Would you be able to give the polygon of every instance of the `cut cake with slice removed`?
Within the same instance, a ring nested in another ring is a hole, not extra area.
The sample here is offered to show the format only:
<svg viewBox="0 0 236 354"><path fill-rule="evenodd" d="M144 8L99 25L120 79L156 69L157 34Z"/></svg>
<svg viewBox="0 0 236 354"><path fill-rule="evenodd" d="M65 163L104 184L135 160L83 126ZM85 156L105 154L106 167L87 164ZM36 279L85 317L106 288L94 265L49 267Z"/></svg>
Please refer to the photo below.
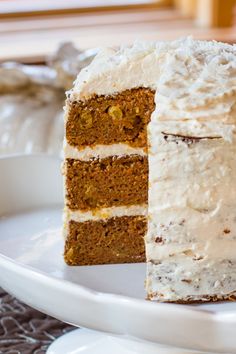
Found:
<svg viewBox="0 0 236 354"><path fill-rule="evenodd" d="M197 41L188 38L172 42L138 43L118 51L110 49L101 52L87 68L82 70L67 98L65 120L66 131L64 172L65 176L65 210L64 215L65 259L68 264L78 265L144 261L146 257L147 267L147 297L152 300L174 302L234 300L236 293L236 214L236 47L218 42ZM145 238L146 256L143 239Z"/></svg>

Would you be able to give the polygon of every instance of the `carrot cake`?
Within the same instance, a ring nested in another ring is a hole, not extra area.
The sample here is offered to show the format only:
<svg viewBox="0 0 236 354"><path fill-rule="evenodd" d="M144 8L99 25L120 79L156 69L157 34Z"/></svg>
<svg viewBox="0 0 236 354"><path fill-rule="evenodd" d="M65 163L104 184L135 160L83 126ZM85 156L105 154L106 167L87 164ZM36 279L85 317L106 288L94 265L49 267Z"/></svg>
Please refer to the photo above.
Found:
<svg viewBox="0 0 236 354"><path fill-rule="evenodd" d="M65 113L65 142L64 151L65 209L64 213L65 261L70 265L85 265L147 261L147 297L152 300L175 302L210 301L234 299L236 294L236 257L234 249L236 245L236 131L236 46L215 42L198 41L188 38L172 42L143 43L137 42L131 47L126 47L119 50L107 49L100 52L89 66L80 72L72 90L68 92Z"/></svg>

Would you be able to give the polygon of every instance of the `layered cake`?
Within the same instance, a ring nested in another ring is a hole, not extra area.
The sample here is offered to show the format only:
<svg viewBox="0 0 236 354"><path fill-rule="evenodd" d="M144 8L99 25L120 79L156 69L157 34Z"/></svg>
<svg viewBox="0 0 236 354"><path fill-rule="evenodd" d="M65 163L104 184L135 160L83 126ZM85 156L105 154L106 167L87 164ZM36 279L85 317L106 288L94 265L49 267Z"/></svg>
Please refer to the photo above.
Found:
<svg viewBox="0 0 236 354"><path fill-rule="evenodd" d="M145 261L144 238L147 228L148 172L146 127L154 107L154 92L145 88L136 88L112 95L93 95L74 97L74 91L70 93L67 101L66 118L65 163L64 162L66 203L65 210L65 222L64 226L66 235L65 259L68 264L75 265L133 262L140 262Z"/></svg>
<svg viewBox="0 0 236 354"><path fill-rule="evenodd" d="M65 158L64 163L65 197L64 228L65 238L65 261L70 265L85 265L147 261L147 297L152 300L178 302L233 300L236 294L236 157L236 47L218 42L196 41L188 38L172 42L140 43L118 50L109 49L101 51L90 65L81 71L72 89L67 95L65 118Z"/></svg>

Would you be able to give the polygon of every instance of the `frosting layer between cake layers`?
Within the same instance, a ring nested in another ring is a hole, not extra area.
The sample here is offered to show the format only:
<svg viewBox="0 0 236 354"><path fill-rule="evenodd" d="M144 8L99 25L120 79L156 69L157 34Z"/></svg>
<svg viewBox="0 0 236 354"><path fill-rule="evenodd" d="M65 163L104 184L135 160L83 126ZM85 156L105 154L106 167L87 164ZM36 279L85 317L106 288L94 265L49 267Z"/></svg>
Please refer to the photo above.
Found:
<svg viewBox="0 0 236 354"><path fill-rule="evenodd" d="M88 146L81 150L69 144L65 140L64 145L64 156L67 158L76 159L84 161L88 161L93 158L97 158L102 159L107 157L116 156L129 156L134 155L147 156L145 149L131 146L127 144L122 143L107 145L96 145L93 147Z"/></svg>
<svg viewBox="0 0 236 354"><path fill-rule="evenodd" d="M137 42L132 48L124 48L119 51L109 50L102 52L87 69L82 70L69 94L70 100L85 100L92 95L110 95L136 87L147 87L156 91L155 98L156 108L153 113L148 127L149 159L149 208L148 232L146 237L147 275L147 290L149 298L164 301L199 301L216 300L236 297L236 255L233 251L236 244L236 132L236 47L221 43L196 41L189 38L173 42L145 44Z"/></svg>

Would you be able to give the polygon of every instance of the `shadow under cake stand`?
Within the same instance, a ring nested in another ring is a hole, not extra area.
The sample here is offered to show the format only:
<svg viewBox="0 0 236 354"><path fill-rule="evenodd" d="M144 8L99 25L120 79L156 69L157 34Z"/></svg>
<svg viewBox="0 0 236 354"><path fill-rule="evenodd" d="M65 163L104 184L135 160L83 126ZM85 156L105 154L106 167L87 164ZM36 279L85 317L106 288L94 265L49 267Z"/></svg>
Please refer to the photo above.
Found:
<svg viewBox="0 0 236 354"><path fill-rule="evenodd" d="M145 264L130 264L81 267L67 267L63 260L63 242L61 231L63 202L62 201L62 180L60 172L60 161L51 157L42 156L20 156L0 159L0 286L27 304L62 321L88 329L77 329L57 339L48 349L47 354L180 354L185 354L184 350L175 347L188 349L186 354L193 350L200 352L223 353L236 353L236 303L222 303L192 306L172 304L160 304L146 301L143 287L145 275Z"/></svg>

